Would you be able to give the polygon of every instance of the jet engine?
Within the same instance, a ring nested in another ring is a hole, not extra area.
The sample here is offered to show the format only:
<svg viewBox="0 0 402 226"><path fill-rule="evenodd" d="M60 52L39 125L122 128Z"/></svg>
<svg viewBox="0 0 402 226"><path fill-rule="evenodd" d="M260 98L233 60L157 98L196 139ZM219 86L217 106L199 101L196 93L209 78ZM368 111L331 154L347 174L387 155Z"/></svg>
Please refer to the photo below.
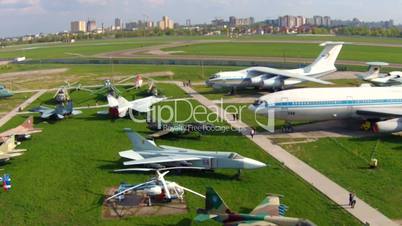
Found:
<svg viewBox="0 0 402 226"><path fill-rule="evenodd" d="M278 76L268 79L262 80L260 84L260 88L265 89L271 89L275 91L282 90L284 89L284 80L282 79Z"/></svg>
<svg viewBox="0 0 402 226"><path fill-rule="evenodd" d="M402 118L397 118L388 120L384 121L381 121L376 123L374 128L376 132L385 133L392 133L401 132L402 130Z"/></svg>
<svg viewBox="0 0 402 226"><path fill-rule="evenodd" d="M250 78L250 81L251 85L258 86L260 85L263 80L263 76L261 75L259 76L258 76Z"/></svg>

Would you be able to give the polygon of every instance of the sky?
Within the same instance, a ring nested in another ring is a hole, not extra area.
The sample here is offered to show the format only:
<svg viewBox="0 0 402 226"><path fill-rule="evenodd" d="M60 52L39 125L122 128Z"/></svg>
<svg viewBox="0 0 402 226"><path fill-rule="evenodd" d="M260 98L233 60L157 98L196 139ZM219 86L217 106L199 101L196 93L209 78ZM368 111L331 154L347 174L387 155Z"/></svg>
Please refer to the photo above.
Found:
<svg viewBox="0 0 402 226"><path fill-rule="evenodd" d="M148 18L153 21L160 20L162 16L167 15L175 21L184 24L187 19L191 19L192 24L201 23L208 23L215 18L222 18L227 20L229 16L246 17L252 16L258 21L276 17L287 14L310 17L314 15L330 16L335 19L347 19L358 18L365 21L375 21L392 19L397 23L402 23L402 15L399 11L402 7L402 0L382 0L380 5L378 0L336 0L330 1L320 0L196 0L0 0L0 37L8 37L27 34L33 34L42 32L47 33L69 30L70 22L74 20L80 20L95 19L99 27L102 22L107 26L113 25L114 18L119 17L125 22Z"/></svg>

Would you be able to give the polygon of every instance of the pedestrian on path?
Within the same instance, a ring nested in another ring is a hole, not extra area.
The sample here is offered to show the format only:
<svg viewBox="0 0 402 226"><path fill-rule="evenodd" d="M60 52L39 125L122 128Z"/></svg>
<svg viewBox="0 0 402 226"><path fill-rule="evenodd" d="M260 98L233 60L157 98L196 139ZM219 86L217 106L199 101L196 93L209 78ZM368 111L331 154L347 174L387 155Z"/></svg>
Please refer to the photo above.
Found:
<svg viewBox="0 0 402 226"><path fill-rule="evenodd" d="M349 206L352 208L354 208L356 204L355 194L352 192L350 193L349 194Z"/></svg>
<svg viewBox="0 0 402 226"><path fill-rule="evenodd" d="M353 198L353 193L350 192L349 195L349 206L352 206Z"/></svg>
<svg viewBox="0 0 402 226"><path fill-rule="evenodd" d="M255 129L253 128L251 128L250 133L251 138L253 138L255 134Z"/></svg>

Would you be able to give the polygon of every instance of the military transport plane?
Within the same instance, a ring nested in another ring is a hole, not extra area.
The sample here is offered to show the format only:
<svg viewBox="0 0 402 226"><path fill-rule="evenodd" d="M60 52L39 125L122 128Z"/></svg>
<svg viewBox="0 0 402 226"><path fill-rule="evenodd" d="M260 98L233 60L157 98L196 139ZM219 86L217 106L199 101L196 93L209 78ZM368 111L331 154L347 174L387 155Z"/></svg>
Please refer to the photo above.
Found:
<svg viewBox="0 0 402 226"><path fill-rule="evenodd" d="M192 168L196 167L201 169L210 170L221 168L232 169L254 169L267 166L264 163L248 158L242 156L236 153L232 152L201 151L184 148L173 147L169 146L158 146L152 141L146 139L129 129L125 129L126 132L134 147L130 150L119 152L119 155L123 158L130 159L130 161L126 161L122 164L126 166L144 166L147 168L153 168L176 167L176 166ZM138 167L131 169L116 170L119 172L124 171L138 171Z"/></svg>
<svg viewBox="0 0 402 226"><path fill-rule="evenodd" d="M287 90L265 95L256 100L255 103L249 106L250 109L259 114L274 115L276 119L282 119L288 122L296 120L307 121L320 121L336 119L357 118L376 122L373 126L374 132L385 132L392 133L402 131L402 87L372 87L362 86L360 87L322 88L307 88Z"/></svg>
<svg viewBox="0 0 402 226"><path fill-rule="evenodd" d="M388 73L380 73L381 67L389 65L388 63L382 62L368 62L369 67L368 72L364 73L356 74L358 78L375 86L402 86L402 72L400 71L392 71Z"/></svg>
<svg viewBox="0 0 402 226"><path fill-rule="evenodd" d="M198 214L195 219L197 222L203 222L212 219L226 226L315 226L315 224L308 220L299 218L287 217L284 216L287 210L287 206L280 204L280 198L278 195L270 194L253 210L249 214L237 213L231 211L220 196L211 188L207 188L205 203L205 209L198 210Z"/></svg>
<svg viewBox="0 0 402 226"><path fill-rule="evenodd" d="M107 97L109 109L108 111L99 111L98 114L101 115L109 115L113 117L118 117L122 118L126 116L130 109L138 112L143 113L151 111L151 107L155 104L165 100L168 98L164 97L151 96L131 101L126 100L125 98L121 96L117 97L117 98L110 94Z"/></svg>
<svg viewBox="0 0 402 226"><path fill-rule="evenodd" d="M342 42L325 42L319 45L326 47L315 60L313 63L303 68L293 69L278 69L266 67L251 67L237 71L229 71L216 73L206 81L206 85L216 88L220 88L224 87L233 89L237 88L254 87L266 89L270 89L275 91L282 90L287 87L307 81L323 84L332 84L332 83L318 79L320 77L336 71L335 62L339 54L344 43Z"/></svg>
<svg viewBox="0 0 402 226"><path fill-rule="evenodd" d="M55 109L54 107L54 109L42 106L40 106L36 108L29 110L32 112L38 112L41 114L41 118L46 119L50 118L51 117L55 117L58 119L62 119L69 115L77 115L82 113L82 112L73 108L73 104L71 100L68 100L66 104L57 104Z"/></svg>

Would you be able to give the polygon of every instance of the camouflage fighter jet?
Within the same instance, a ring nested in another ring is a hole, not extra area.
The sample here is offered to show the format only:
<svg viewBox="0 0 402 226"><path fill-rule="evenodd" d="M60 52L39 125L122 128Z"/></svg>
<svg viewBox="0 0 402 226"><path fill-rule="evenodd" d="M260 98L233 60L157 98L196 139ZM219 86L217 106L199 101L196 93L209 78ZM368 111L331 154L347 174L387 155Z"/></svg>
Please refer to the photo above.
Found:
<svg viewBox="0 0 402 226"><path fill-rule="evenodd" d="M17 145L16 146L15 138L16 137L12 136L8 138L0 145L0 162L4 162L9 160L14 157L16 157L22 155L24 151L27 151L24 149L15 149Z"/></svg>
<svg viewBox="0 0 402 226"><path fill-rule="evenodd" d="M0 143L5 141L8 138L12 136L15 136L16 140L22 140L29 139L31 134L36 133L42 132L42 129L34 128L33 125L33 116L30 116L27 120L20 125L12 129L10 129L1 133L0 134Z"/></svg>
<svg viewBox="0 0 402 226"><path fill-rule="evenodd" d="M287 206L280 204L280 197L277 195L270 194L253 210L248 214L236 213L230 210L220 196L211 188L207 188L205 204L205 209L198 210L198 215L194 218L198 222L203 222L212 219L226 226L315 226L315 224L306 219L287 217L283 217L287 209Z"/></svg>

